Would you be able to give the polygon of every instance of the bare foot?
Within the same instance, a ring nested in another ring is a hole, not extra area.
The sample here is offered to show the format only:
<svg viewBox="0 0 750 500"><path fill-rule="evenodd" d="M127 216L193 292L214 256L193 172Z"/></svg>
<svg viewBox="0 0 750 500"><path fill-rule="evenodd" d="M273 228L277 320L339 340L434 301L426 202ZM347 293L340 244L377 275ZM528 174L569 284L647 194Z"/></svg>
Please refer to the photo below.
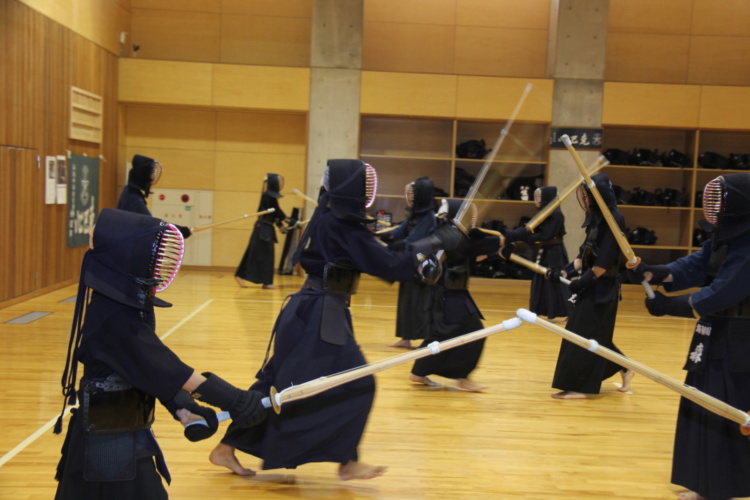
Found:
<svg viewBox="0 0 750 500"><path fill-rule="evenodd" d="M621 370L620 373L622 377L622 385L617 390L621 392L628 392L630 389L630 385L631 381L635 374L635 371L628 369L630 370Z"/></svg>
<svg viewBox="0 0 750 500"><path fill-rule="evenodd" d="M687 490L689 491L683 491L678 494L678 499L681 500L706 500L705 498L701 496L694 492Z"/></svg>
<svg viewBox="0 0 750 500"><path fill-rule="evenodd" d="M264 284L263 286L262 284L262 289L278 289L278 287L271 284Z"/></svg>
<svg viewBox="0 0 750 500"><path fill-rule="evenodd" d="M441 384L432 380L427 377L418 376L414 374L410 374L408 379L412 382L423 384L427 386L434 387L440 387Z"/></svg>
<svg viewBox="0 0 750 500"><path fill-rule="evenodd" d="M235 455L235 448L220 442L212 451L210 454L209 459L212 464L226 467L236 474L242 476L255 476L256 472L251 469L243 467Z"/></svg>
<svg viewBox="0 0 750 500"><path fill-rule="evenodd" d="M457 379L457 384L460 389L471 392L483 392L486 387L466 378L462 379Z"/></svg>
<svg viewBox="0 0 750 500"><path fill-rule="evenodd" d="M558 393L552 394L551 397L555 399L588 399L588 396L586 394L572 391L563 391Z"/></svg>
<svg viewBox="0 0 750 500"><path fill-rule="evenodd" d="M389 347L401 348L412 349L411 341L407 339L403 339L393 344L389 345Z"/></svg>
<svg viewBox="0 0 750 500"><path fill-rule="evenodd" d="M238 276L235 276L235 280L236 280L240 287L244 288L248 288L248 286L246 285L244 280Z"/></svg>
<svg viewBox="0 0 750 500"><path fill-rule="evenodd" d="M387 469L385 466L376 466L354 461L350 461L345 465L341 465L338 472L338 475L341 480L364 479L370 479L382 475Z"/></svg>

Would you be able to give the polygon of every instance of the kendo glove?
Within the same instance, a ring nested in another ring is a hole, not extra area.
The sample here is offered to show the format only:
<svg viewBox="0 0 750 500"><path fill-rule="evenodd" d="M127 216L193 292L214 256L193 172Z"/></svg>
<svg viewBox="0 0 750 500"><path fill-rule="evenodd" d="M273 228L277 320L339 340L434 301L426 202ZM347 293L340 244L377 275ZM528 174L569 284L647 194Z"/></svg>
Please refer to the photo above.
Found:
<svg viewBox="0 0 750 500"><path fill-rule="evenodd" d="M651 278L648 282L654 285L660 285L672 273L668 265L649 265L642 262L639 265L632 269L627 270L627 277L630 282L636 284L642 283L646 279L644 274L648 272L652 274Z"/></svg>
<svg viewBox="0 0 750 500"><path fill-rule="evenodd" d="M501 229L500 231L503 235L505 239L505 244L511 243L517 241L527 241L530 235L529 230L525 227L520 227L513 229Z"/></svg>
<svg viewBox="0 0 750 500"><path fill-rule="evenodd" d="M562 267L556 267L552 268L548 268L545 274L545 278L553 282L559 282L562 277Z"/></svg>
<svg viewBox="0 0 750 500"><path fill-rule="evenodd" d="M199 405L190 395L186 390L180 390L176 396L170 401L162 403L172 415L174 419L180 421L177 411L183 408L193 414L203 417L205 423L196 421L193 425L186 425L184 431L184 436L190 441L194 442L206 439L212 436L218 430L219 424L216 413L213 409Z"/></svg>
<svg viewBox="0 0 750 500"><path fill-rule="evenodd" d="M422 260L417 269L418 275L422 282L428 285L432 285L436 283L442 274L442 267L440 261L433 255L429 255Z"/></svg>
<svg viewBox="0 0 750 500"><path fill-rule="evenodd" d="M507 240L506 241L504 246L500 248L499 253L499 254L502 258L506 260L510 260L511 254L513 253L514 249L514 243Z"/></svg>
<svg viewBox="0 0 750 500"><path fill-rule="evenodd" d="M256 391L240 390L212 373L207 372L202 374L207 380L198 386L191 394L193 398L228 411L233 421L240 427L250 427L260 424L266 417L266 411L261 402L263 395Z"/></svg>
<svg viewBox="0 0 750 500"><path fill-rule="evenodd" d="M572 280L568 287L571 293L578 294L584 289L591 287L596 279L596 276L593 270L589 269L584 273L577 280Z"/></svg>
<svg viewBox="0 0 750 500"><path fill-rule="evenodd" d="M424 255L432 254L439 250L444 250L449 251L454 250L459 247L462 243L466 241L466 236L453 223L444 224L431 234L410 244L411 248Z"/></svg>
<svg viewBox="0 0 750 500"><path fill-rule="evenodd" d="M675 296L667 296L658 291L654 291L654 298L645 298L645 304L650 314L657 316L662 316L666 315L689 318L695 318L694 310L690 304L690 294Z"/></svg>

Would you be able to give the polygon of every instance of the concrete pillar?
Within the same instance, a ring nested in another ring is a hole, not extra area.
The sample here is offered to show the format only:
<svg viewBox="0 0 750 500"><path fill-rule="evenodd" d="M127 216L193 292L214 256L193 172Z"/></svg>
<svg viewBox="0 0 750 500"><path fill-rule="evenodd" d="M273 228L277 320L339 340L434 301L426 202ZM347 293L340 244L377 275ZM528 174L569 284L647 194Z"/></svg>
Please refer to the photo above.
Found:
<svg viewBox="0 0 750 500"><path fill-rule="evenodd" d="M311 54L310 108L308 118L307 181L307 195L316 199L322 174L329 158L357 158L359 154L359 137L360 121L359 116L363 14L363 0L314 0L313 10Z"/></svg>
<svg viewBox="0 0 750 500"><path fill-rule="evenodd" d="M603 91L609 0L551 0L550 46L548 70L553 73L548 76L555 79L553 98L552 127L601 128ZM550 150L548 183L562 189L570 185L573 180L581 178L579 172L569 152L564 150ZM575 256L586 232L580 227L585 217L574 195L572 195L561 204L566 220L566 246L571 259ZM591 165L601 152L580 150L579 155L585 165Z"/></svg>

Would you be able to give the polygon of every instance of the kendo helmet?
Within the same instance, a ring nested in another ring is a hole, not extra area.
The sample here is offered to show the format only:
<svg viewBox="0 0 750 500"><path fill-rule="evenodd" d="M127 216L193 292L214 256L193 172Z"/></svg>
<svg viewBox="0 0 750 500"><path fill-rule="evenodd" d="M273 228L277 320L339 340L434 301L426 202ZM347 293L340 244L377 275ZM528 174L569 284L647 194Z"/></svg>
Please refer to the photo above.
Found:
<svg viewBox="0 0 750 500"><path fill-rule="evenodd" d="M139 309L146 310L155 293L165 290L172 282L176 276L184 254L184 238L175 226L157 218L116 209L106 208L101 211L93 229L92 238L92 248L87 252L82 269L81 279L84 285L116 301Z"/></svg>
<svg viewBox="0 0 750 500"><path fill-rule="evenodd" d="M434 209L434 182L427 177L422 177L405 185L405 194L407 210L415 214L423 213Z"/></svg>
<svg viewBox="0 0 750 500"><path fill-rule="evenodd" d="M284 186L284 177L278 174L272 173L267 173L264 182L264 191L274 198L280 198L284 197L280 193Z"/></svg>
<svg viewBox="0 0 750 500"><path fill-rule="evenodd" d="M549 204L554 198L558 196L557 190L557 186L543 186L535 189L534 194L534 201L537 208L542 208Z"/></svg>
<svg viewBox="0 0 750 500"><path fill-rule="evenodd" d="M725 242L750 231L750 173L738 173L719 176L707 183L703 193L703 208L705 219L715 227L715 244Z"/></svg>
<svg viewBox="0 0 750 500"><path fill-rule="evenodd" d="M150 193L150 188L158 182L162 173L162 167L160 163L153 159L142 155L136 154L132 160L132 167L128 175L128 184L142 191L147 197Z"/></svg>
<svg viewBox="0 0 750 500"><path fill-rule="evenodd" d="M368 217L366 210L374 202L377 190L377 178L375 170L372 166L359 160L336 159L328 161L326 170L323 176L323 186L327 195L328 205L335 216L340 219L362 222L372 222L372 218Z"/></svg>
<svg viewBox="0 0 750 500"><path fill-rule="evenodd" d="M594 185L597 189L608 208L613 209L618 205L611 181L606 173L598 173L591 177ZM582 182L577 189L576 194L579 204L584 211L588 214L597 212L601 212L595 199L586 183Z"/></svg>

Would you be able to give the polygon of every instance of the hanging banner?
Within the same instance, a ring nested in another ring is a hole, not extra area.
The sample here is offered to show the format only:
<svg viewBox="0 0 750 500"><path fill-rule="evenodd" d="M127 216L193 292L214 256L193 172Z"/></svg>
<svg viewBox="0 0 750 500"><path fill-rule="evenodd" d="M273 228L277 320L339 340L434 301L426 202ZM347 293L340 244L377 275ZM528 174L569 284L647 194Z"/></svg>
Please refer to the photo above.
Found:
<svg viewBox="0 0 750 500"><path fill-rule="evenodd" d="M66 156L59 155L54 158L56 158L56 176L55 180L56 184L56 204L67 204L67 187L68 181Z"/></svg>
<svg viewBox="0 0 750 500"><path fill-rule="evenodd" d="M67 245L72 248L89 245L89 231L94 224L98 209L99 177L99 158L71 155L69 160L68 179L68 212Z"/></svg>

